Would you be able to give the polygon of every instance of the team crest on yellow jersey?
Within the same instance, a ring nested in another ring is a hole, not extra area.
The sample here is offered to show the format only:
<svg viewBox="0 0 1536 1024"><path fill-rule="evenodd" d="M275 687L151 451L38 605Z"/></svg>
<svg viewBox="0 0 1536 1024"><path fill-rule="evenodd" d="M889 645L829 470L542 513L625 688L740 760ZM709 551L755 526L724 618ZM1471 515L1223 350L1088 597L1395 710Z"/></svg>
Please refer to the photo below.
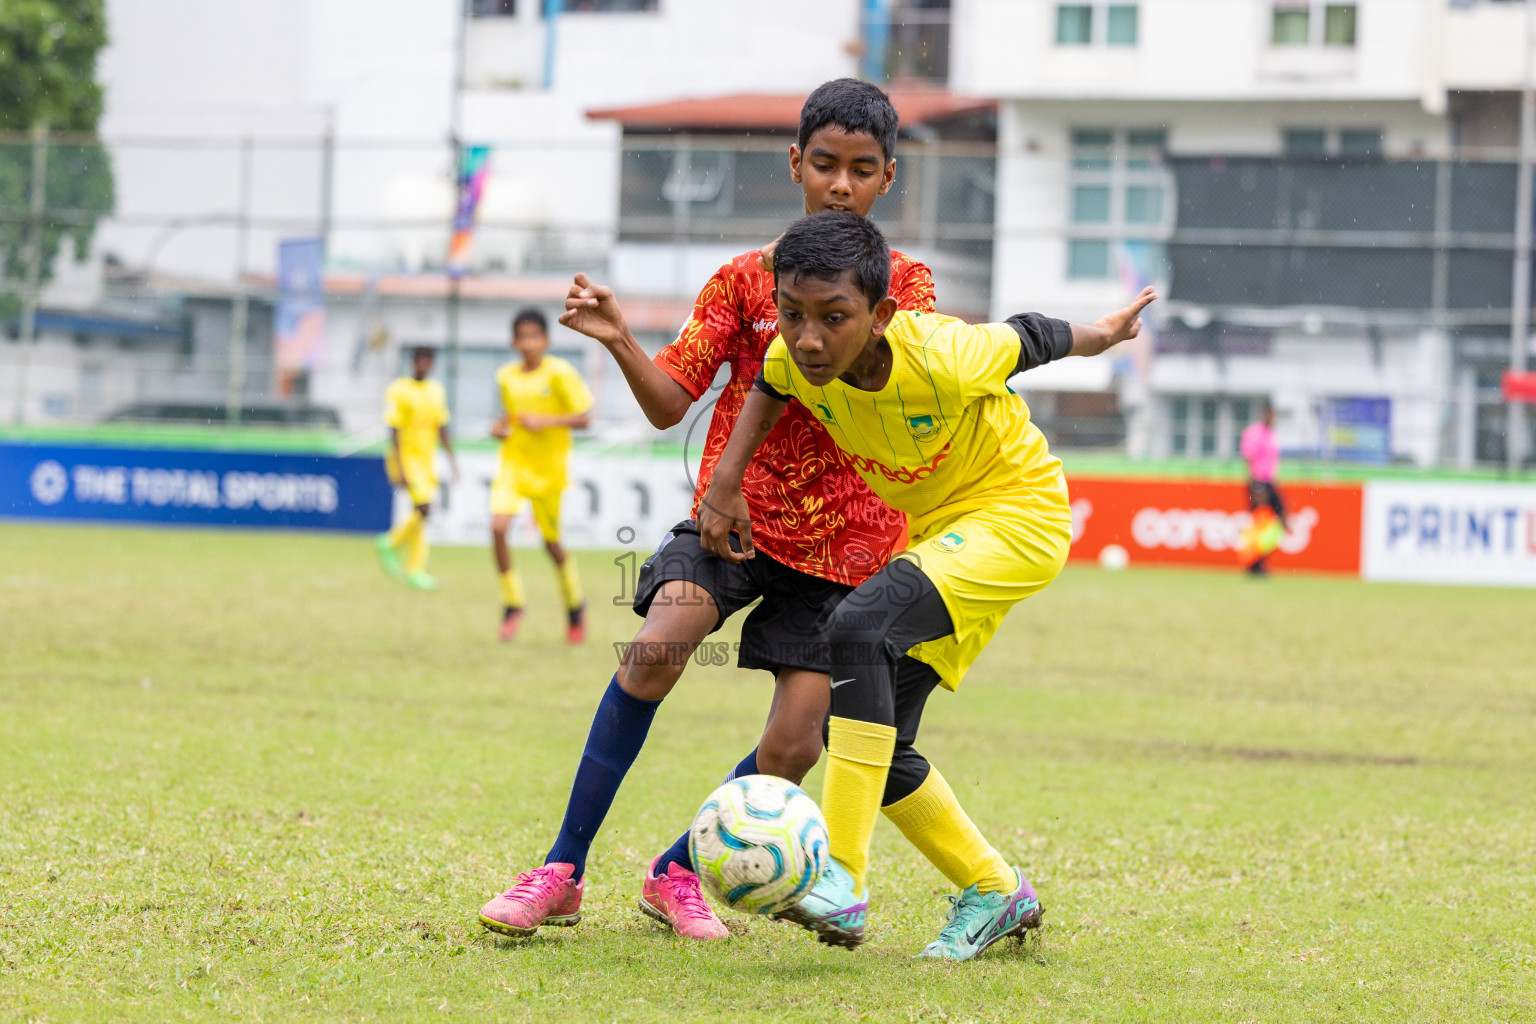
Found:
<svg viewBox="0 0 1536 1024"><path fill-rule="evenodd" d="M830 409L827 405L820 403L815 403L815 407L819 418L824 422L829 423L836 423L835 417Z"/></svg>
<svg viewBox="0 0 1536 1024"><path fill-rule="evenodd" d="M942 535L933 545L939 550L951 553L960 551L966 545L966 538L962 532L955 530Z"/></svg>
<svg viewBox="0 0 1536 1024"><path fill-rule="evenodd" d="M925 442L934 438L938 432L938 426L931 415L920 415L907 418L910 435L919 442Z"/></svg>

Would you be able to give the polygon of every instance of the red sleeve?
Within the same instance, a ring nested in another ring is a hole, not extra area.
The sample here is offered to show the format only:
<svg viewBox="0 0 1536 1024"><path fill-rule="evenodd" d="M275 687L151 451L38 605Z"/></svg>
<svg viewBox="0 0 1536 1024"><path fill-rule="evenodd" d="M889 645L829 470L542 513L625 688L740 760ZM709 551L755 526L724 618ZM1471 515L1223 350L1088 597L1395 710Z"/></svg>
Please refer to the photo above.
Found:
<svg viewBox="0 0 1536 1024"><path fill-rule="evenodd" d="M696 401L707 391L720 367L737 348L742 326L738 290L733 283L732 265L721 266L699 293L692 314L681 330L677 339L659 352L654 359L655 364L680 384Z"/></svg>
<svg viewBox="0 0 1536 1024"><path fill-rule="evenodd" d="M897 300L900 309L916 312L931 313L935 311L935 291L931 272L926 265L903 255L899 261L893 261L893 272L890 292Z"/></svg>

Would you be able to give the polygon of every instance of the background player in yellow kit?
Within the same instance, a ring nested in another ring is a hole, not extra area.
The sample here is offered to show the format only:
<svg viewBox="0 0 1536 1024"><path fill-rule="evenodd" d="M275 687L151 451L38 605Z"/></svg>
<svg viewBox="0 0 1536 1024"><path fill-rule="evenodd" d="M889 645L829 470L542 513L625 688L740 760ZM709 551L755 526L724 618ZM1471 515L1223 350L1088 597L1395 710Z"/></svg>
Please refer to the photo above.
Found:
<svg viewBox="0 0 1536 1024"><path fill-rule="evenodd" d="M448 455L454 481L458 480L458 469L448 429L449 417L444 389L438 382L428 379L436 355L430 347L418 347L412 354L412 376L398 378L385 390L384 421L390 429L390 442L385 463L392 485L408 490L413 508L409 517L392 531L377 538L376 546L383 568L393 579L403 578L409 587L424 590L436 589L436 580L425 572L429 548L424 526L440 487L434 462L439 442ZM403 570L400 558L402 548L406 554Z"/></svg>
<svg viewBox="0 0 1536 1024"><path fill-rule="evenodd" d="M525 601L523 587L506 541L511 520L529 504L548 553L555 564L568 616L567 641L574 644L584 640L584 600L575 561L568 556L559 541L560 497L566 485L572 430L590 425L593 396L575 369L565 360L547 354L549 343L546 318L537 310L528 309L517 314L512 323L512 346L522 358L501 366L495 378L505 414L493 426L492 435L503 439L500 462L491 493L493 550L499 575L503 610L500 638L507 642L516 636Z"/></svg>
<svg viewBox="0 0 1536 1024"><path fill-rule="evenodd" d="M813 412L871 490L908 517L908 548L844 599L827 622L832 687L823 804L833 859L812 893L786 916L816 931L822 941L852 947L862 943L869 896L865 882L871 833L895 781L920 782L904 799L954 802L939 773L913 748L926 698L938 684L953 691L1013 605L1043 588L1060 572L1070 544L1071 526L1065 477L1023 400L1006 386L1013 374L1070 355L1094 355L1140 332L1139 311L1156 296L1149 287L1128 307L1087 326L1023 314L1004 323L973 326L951 317L901 310L888 294L890 256L877 227L854 214L828 211L801 219L782 236L774 258L779 336L767 350L756 391L747 399L699 512L704 547L725 560L740 561L753 555L748 507L740 488L749 459L792 400ZM1024 874L996 858L995 870L956 897L949 922L923 956L968 960L1000 939L1038 925L1042 908ZM957 854L986 844L975 827L952 829L941 842ZM729 543L732 529L739 534L740 552Z"/></svg>

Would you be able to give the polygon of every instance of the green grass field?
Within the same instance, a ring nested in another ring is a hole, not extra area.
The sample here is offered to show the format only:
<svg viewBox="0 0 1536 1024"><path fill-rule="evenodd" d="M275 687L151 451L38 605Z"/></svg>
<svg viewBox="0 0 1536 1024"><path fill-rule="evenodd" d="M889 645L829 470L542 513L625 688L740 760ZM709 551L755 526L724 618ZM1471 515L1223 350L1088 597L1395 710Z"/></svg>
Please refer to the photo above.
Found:
<svg viewBox="0 0 1536 1024"><path fill-rule="evenodd" d="M690 946L637 915L632 906L645 863L682 828L715 781L753 743L771 695L766 676L694 666L666 705L592 855L583 924L515 943L481 931L477 906L550 844L594 704L638 619L610 602L620 576L609 555L582 558L594 609L592 642L577 652L563 647L552 580L539 553L522 553L534 609L516 646L495 644L495 582L484 550L436 551L443 592L422 596L385 583L364 538L4 525L0 543L0 1018L30 1020L244 1020L1331 1021L1511 1021L1536 1019L1536 592L1379 586L1329 579L1069 569L1050 590L1017 610L960 693L934 696L921 742L994 842L1033 875L1047 909L1046 928L1024 946L998 946L972 965L917 964L910 958L943 923L943 880L886 824L875 833L872 942L854 953L822 947L792 927L731 915L728 944Z"/></svg>

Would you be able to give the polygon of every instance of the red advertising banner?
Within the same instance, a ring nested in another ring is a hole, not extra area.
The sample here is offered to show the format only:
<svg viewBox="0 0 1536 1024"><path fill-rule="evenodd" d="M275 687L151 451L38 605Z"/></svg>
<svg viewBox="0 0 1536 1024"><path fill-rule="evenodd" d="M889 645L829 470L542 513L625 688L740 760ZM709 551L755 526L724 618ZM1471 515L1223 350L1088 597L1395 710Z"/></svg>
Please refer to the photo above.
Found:
<svg viewBox="0 0 1536 1024"><path fill-rule="evenodd" d="M1074 527L1071 560L1097 560L1106 545L1119 545L1127 552L1130 564L1199 564L1237 568L1243 531L1251 524L1245 481L1106 479L1068 475ZM1361 563L1362 486L1358 485L1281 484L1280 491L1287 510L1288 531L1269 563L1272 568L1359 574Z"/></svg>

